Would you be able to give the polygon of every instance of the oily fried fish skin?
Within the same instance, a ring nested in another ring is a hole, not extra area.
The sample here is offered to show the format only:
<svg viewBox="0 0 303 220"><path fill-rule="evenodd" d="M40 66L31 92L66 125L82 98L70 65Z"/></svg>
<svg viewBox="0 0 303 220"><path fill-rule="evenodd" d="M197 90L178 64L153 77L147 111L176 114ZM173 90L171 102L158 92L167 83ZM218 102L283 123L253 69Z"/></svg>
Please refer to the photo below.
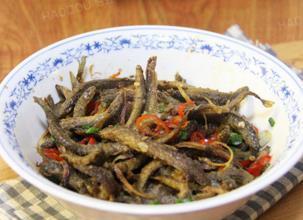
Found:
<svg viewBox="0 0 303 220"><path fill-rule="evenodd" d="M96 181L100 183L105 185L105 191L106 189L109 194L115 194L118 192L119 186L118 182L116 181L112 172L111 171L99 166L89 165L78 165L74 168L85 174L96 179Z"/></svg>
<svg viewBox="0 0 303 220"><path fill-rule="evenodd" d="M205 97L209 98L211 101L218 105L224 105L230 97L233 94L229 93L226 93L211 89L191 86L185 83L181 83L176 81L163 81L159 80L158 83L158 87L161 91L164 90L168 92L171 96L182 101L184 100L179 91L178 92L178 87L180 84L185 91L188 96L194 101L203 101Z"/></svg>
<svg viewBox="0 0 303 220"><path fill-rule="evenodd" d="M78 192L92 195L93 196L98 197L102 199L109 199L114 196L118 192L119 186L111 172L101 167L89 166L81 166L79 165L74 168L70 168L66 180L66 185ZM38 165L39 172L50 179L54 179L59 182L63 182L64 178L64 168L62 163L52 160L45 160ZM91 177L91 178L84 177L78 174L75 170L76 169L87 175Z"/></svg>
<svg viewBox="0 0 303 220"><path fill-rule="evenodd" d="M157 75L155 70L157 59L155 56L150 58L149 57L146 69L146 87L147 93L146 98L145 111L149 113L155 113L157 109Z"/></svg>
<svg viewBox="0 0 303 220"><path fill-rule="evenodd" d="M204 98L204 102L200 102L200 104L190 112L191 116L195 116L204 115L206 114L209 115L213 114L218 115L227 113L232 112L239 108L240 104L246 97L250 95L255 97L261 101L265 108L273 107L271 106L275 103L274 102L267 100L262 99L256 94L248 89L248 87L242 87L235 92L229 94L229 97L224 105L220 105L216 104L217 101L213 102L209 97L205 96Z"/></svg>
<svg viewBox="0 0 303 220"><path fill-rule="evenodd" d="M153 160L143 167L140 173L137 184L138 188L142 191L146 183L151 175L157 170L163 166L163 163L161 161L157 160Z"/></svg>
<svg viewBox="0 0 303 220"><path fill-rule="evenodd" d="M235 113L228 113L225 117L223 124L225 124L229 126L234 130L239 133L240 133L246 145L247 144L250 148L254 153L255 153L259 152L260 148L261 148L259 142L258 136L255 130L251 124L243 117Z"/></svg>
<svg viewBox="0 0 303 220"><path fill-rule="evenodd" d="M189 189L188 182L186 181L180 181L175 179L171 177L163 176L157 176L152 179L154 179L162 183L163 184L168 186L178 191L178 194L177 194L179 198L184 198L188 196L189 194Z"/></svg>
<svg viewBox="0 0 303 220"><path fill-rule="evenodd" d="M96 114L92 116L74 117L62 119L59 124L65 129L70 129L78 127L87 126L92 126L97 128L101 128L107 121L118 113L122 106L123 102L123 94L119 93L107 109L106 111L99 113Z"/></svg>
<svg viewBox="0 0 303 220"><path fill-rule="evenodd" d="M44 160L43 162L38 165L39 172L44 176L48 178L49 179L54 180L60 182L62 182L64 178L63 171L64 169L62 164L61 163L54 160ZM73 170L75 169L70 169L68 178L67 179L67 185L71 188L80 193L88 193L86 187L89 181L88 179L85 179L79 175Z"/></svg>
<svg viewBox="0 0 303 220"><path fill-rule="evenodd" d="M96 92L96 87L92 86L93 87L90 87L86 90L85 90L76 103L73 112L73 117L78 117L85 116L86 110L86 108L89 103L93 98Z"/></svg>
<svg viewBox="0 0 303 220"><path fill-rule="evenodd" d="M76 78L79 83L85 82L84 81L84 70L86 63L86 61L87 57L85 56L83 56L80 61L79 64L78 70Z"/></svg>
<svg viewBox="0 0 303 220"><path fill-rule="evenodd" d="M178 152L172 149L172 146L167 145L158 143L148 140L142 140L145 138L136 132L129 129L125 127L119 126L114 127L108 127L100 131L99 133L102 138L107 139L118 142L129 147L134 150L145 154L155 159L158 159L175 168L184 172L190 179L195 181L202 185L206 184L208 181L204 174L203 165L197 161L193 160L185 155Z"/></svg>
<svg viewBox="0 0 303 220"><path fill-rule="evenodd" d="M261 99L258 95L251 91L249 89L247 86L240 88L233 92L220 92L220 91L207 88L194 87L185 83L181 83L176 81L158 81L158 89L166 91L173 97L180 100L184 100L182 96L178 90L178 86L181 85L184 90L189 97L194 101L200 104L207 103L207 99L211 101L214 105L221 106L226 106L230 110L231 110L239 105L241 101L249 95L255 96L256 98L260 100L265 107L270 107L274 104L272 101Z"/></svg>
<svg viewBox="0 0 303 220"><path fill-rule="evenodd" d="M249 168L263 156L270 158L269 152L260 149L259 139L254 126L239 114L240 105L247 96L252 96L260 101L264 107L271 107L274 103L260 97L246 86L230 92L222 92L217 90L192 86L177 72L174 81L158 80L156 71L157 57L149 57L145 71L137 64L134 78L116 78L116 74L107 79L92 80L85 82L86 75L86 57L81 58L76 74L69 72L71 87L55 85L60 100L56 103L50 94L45 98L33 98L39 104L45 113L48 125L46 130L37 143L37 150L43 161L37 165L40 173L52 181L74 191L104 200L140 204L173 204L183 201L203 199L225 193L246 184L255 178ZM241 143L235 147L230 146L236 136L235 132Z"/></svg>
<svg viewBox="0 0 303 220"><path fill-rule="evenodd" d="M72 91L66 87L62 85L56 84L55 86L57 93L59 96L61 100L65 100L72 95Z"/></svg>
<svg viewBox="0 0 303 220"><path fill-rule="evenodd" d="M48 129L50 133L57 143L63 146L67 149L79 155L85 155L92 151L96 150L96 146L92 145L85 147L71 139L65 130L59 125L58 120L50 108L44 100L40 98L34 97L34 101L41 106L44 111L45 112L48 124Z"/></svg>
<svg viewBox="0 0 303 220"><path fill-rule="evenodd" d="M212 181L222 185L229 191L236 188L246 184L252 181L254 178L253 176L241 168L231 165L231 166L219 172L215 172L213 171L207 174L208 178Z"/></svg>
<svg viewBox="0 0 303 220"><path fill-rule="evenodd" d="M73 92L80 84L76 77L73 73L74 72L70 71L69 74L71 84L72 90Z"/></svg>
<svg viewBox="0 0 303 220"><path fill-rule="evenodd" d="M34 97L35 102L37 103L41 106L45 113L47 118L48 124L48 129L50 133L55 140L57 144L76 154L81 156L86 155L92 152L99 151L101 152L99 153L106 152L104 149L108 149L104 143L94 144L89 144L85 145L75 142L60 125L59 126L58 120L44 100L40 98ZM112 145L110 146L115 146L123 149L122 145Z"/></svg>
<svg viewBox="0 0 303 220"><path fill-rule="evenodd" d="M130 127L141 114L143 108L145 103L145 95L146 93L144 76L143 75L143 71L141 67L141 66L138 65L136 68L136 73L134 86L135 88L135 93L133 105L131 113L129 118L126 124L126 126Z"/></svg>
<svg viewBox="0 0 303 220"><path fill-rule="evenodd" d="M108 89L119 88L127 86L133 84L133 80L131 80L127 78L117 78L115 79L111 79L93 80L86 82L83 83L75 88L71 96L66 98L63 103L62 103L55 108L55 112L56 116L60 118L65 116L70 113L73 109L76 103L84 91L88 88L92 86L95 86L97 90L103 90Z"/></svg>
<svg viewBox="0 0 303 220"><path fill-rule="evenodd" d="M221 158L227 161L228 160L230 156L229 153L225 151L220 148L218 148L214 146L206 144L202 144L195 142L185 141L187 142L179 142L179 143L175 145L175 147L180 148L185 148L198 150L203 152L208 153L213 156Z"/></svg>

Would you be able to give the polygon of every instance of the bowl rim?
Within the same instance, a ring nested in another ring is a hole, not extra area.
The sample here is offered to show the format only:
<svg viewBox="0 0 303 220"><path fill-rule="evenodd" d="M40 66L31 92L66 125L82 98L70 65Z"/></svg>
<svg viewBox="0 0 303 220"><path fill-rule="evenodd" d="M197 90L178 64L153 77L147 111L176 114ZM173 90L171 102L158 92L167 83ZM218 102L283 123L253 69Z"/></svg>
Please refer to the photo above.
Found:
<svg viewBox="0 0 303 220"><path fill-rule="evenodd" d="M16 173L39 189L65 201L89 208L111 212L132 214L139 215L164 215L181 213L185 213L204 210L221 206L246 198L269 185L282 176L295 165L295 163L303 156L303 148L296 147L291 155L292 160L288 160L286 164L268 178L267 177L266 182L262 176L257 179L260 180L253 185L248 184L225 194L218 196L202 200L179 204L172 204L155 206L153 205L129 204L105 201L82 195L68 190L49 181L30 168L25 166L22 162L16 161L9 156L1 139L0 140L0 152L2 157ZM175 26L157 25L135 25L133 26L124 26L101 29L69 37L49 45L35 52L21 62L14 68L7 75L2 81L0 85L0 97L6 85L22 67L35 58L46 52L54 49L69 42L83 38L99 34L105 34L116 31L149 30L154 30L175 31L192 33L206 35L235 43L245 47L264 56L285 71L299 87L303 95L303 83L290 68L275 57L254 46L242 41L220 34L204 30L193 28ZM303 138L298 145L303 145Z"/></svg>

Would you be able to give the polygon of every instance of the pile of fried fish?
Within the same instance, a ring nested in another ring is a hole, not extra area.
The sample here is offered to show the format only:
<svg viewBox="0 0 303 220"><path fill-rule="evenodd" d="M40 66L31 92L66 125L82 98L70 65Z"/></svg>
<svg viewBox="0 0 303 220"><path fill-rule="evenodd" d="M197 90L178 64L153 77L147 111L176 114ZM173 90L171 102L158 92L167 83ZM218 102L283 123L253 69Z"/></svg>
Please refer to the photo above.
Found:
<svg viewBox="0 0 303 220"><path fill-rule="evenodd" d="M76 192L105 200L127 203L148 204L166 204L187 202L211 197L228 192L250 182L262 173L270 161L269 148L261 146L257 128L239 113L240 102L248 96L253 96L261 101L265 107L271 107L273 102L262 99L246 87L228 93L189 85L181 75L176 74L174 81L158 80L156 72L157 57L149 57L145 72L139 64L134 71L136 75L126 78L121 78L115 73L110 78L85 81L86 57L80 60L77 74L70 73L71 89L61 85L55 85L60 100L56 103L50 95L44 98L34 97L34 101L44 110L48 127L38 142L37 149L43 160L37 165L41 174L52 181Z"/></svg>

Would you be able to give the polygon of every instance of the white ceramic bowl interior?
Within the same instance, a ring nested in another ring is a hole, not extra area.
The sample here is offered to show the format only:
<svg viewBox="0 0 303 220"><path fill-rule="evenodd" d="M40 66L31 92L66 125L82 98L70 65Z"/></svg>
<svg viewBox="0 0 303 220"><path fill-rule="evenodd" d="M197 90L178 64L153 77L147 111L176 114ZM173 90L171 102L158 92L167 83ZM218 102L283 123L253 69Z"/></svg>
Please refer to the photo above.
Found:
<svg viewBox="0 0 303 220"><path fill-rule="evenodd" d="M301 133L303 122L303 92L301 82L289 68L272 56L252 46L218 34L194 29L163 26L132 26L128 27L112 28L88 33L69 38L49 46L37 52L18 65L2 82L0 90L0 128L1 132L0 147L1 155L17 173L35 186L69 204L74 204L89 212L113 214L114 213L125 213L131 216L137 215L152 216L174 216L179 213L199 213L197 218L211 210L225 210L226 205L240 201L276 180L294 165L302 155L302 137ZM68 71L76 72L79 59L83 56L88 56L87 65L87 78L105 78L121 69L123 77L134 73L136 64L146 65L147 58L152 55L158 56L157 72L160 79L172 79L177 71L187 79L190 84L227 91L234 90L242 86L247 86L263 98L274 100L275 104L273 108L267 109L262 106L259 101L253 98L248 98L242 103L241 112L247 116L261 131L267 129L271 130L273 137L271 142L273 159L270 167L263 175L252 182L229 193L212 198L184 204L159 206L122 204L98 200L72 192L52 183L37 173L35 166L40 159L35 150L36 143L46 126L45 116L40 107L33 102L33 96L44 96L51 94L58 100L55 90L55 84L62 84L70 87ZM275 127L271 128L267 120L270 116L276 119ZM218 216L226 215L239 205L234 206Z"/></svg>

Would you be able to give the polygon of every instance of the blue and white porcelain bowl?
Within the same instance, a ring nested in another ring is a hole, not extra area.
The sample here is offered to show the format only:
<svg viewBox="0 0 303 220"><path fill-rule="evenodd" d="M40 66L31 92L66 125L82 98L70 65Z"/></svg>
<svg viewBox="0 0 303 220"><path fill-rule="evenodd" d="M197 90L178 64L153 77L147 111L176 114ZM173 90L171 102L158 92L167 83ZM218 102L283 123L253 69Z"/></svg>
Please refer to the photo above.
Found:
<svg viewBox="0 0 303 220"><path fill-rule="evenodd" d="M1 132L0 147L1 155L10 166L22 177L35 186L56 198L86 219L134 219L138 218L153 219L219 219L233 211L247 200L249 196L267 186L287 172L302 157L303 147L303 90L301 82L291 70L277 59L251 45L217 34L195 29L164 26L129 26L95 31L69 38L49 46L35 53L26 59L11 71L3 81L0 88L0 128ZM259 102L252 98L248 98L242 105L241 110L260 130L270 129L272 133L272 139L271 143L273 159L270 167L263 175L252 182L231 192L213 198L182 204L157 206L125 204L102 201L72 192L49 181L38 173L35 166L36 162L40 160L35 148L38 138L42 133L46 125L45 117L42 111L33 101L33 96L44 96L51 94L57 98L54 84L61 84L70 86L68 74L70 70L76 71L80 57L88 56L88 69L93 70L94 74L87 76L94 78L105 78L121 68L123 77L134 73L136 64L145 65L147 58L152 55L158 56L157 71L160 79L172 79L174 74L178 72L187 79L189 83L199 86L219 89L225 91L229 91L245 85L264 98L274 100L275 104L273 108L269 109L264 108ZM276 121L275 127L271 128L267 121L268 117L274 117Z"/></svg>

